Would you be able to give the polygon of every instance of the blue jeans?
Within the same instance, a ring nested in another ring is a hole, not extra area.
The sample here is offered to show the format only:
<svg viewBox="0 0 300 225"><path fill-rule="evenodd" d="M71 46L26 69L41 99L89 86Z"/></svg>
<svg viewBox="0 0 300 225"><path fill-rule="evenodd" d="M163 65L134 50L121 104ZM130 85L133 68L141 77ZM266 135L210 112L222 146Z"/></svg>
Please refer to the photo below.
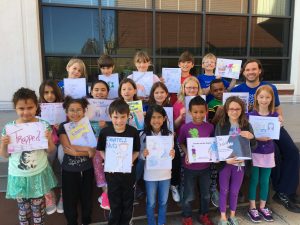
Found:
<svg viewBox="0 0 300 225"><path fill-rule="evenodd" d="M182 204L182 216L186 218L192 216L192 210L191 203L195 198L195 191L196 181L199 185L200 189L200 199L199 197L200 205L199 214L202 215L207 213L209 209L210 195L209 189L210 187L210 168L208 168L201 170L192 170L184 168L184 186Z"/></svg>
<svg viewBox="0 0 300 225"><path fill-rule="evenodd" d="M166 224L166 217L167 203L169 191L170 183L170 179L166 180L158 181L145 181L146 190L147 194L146 211L147 215L148 225L156 225L156 223L154 213L155 208L156 204L156 193L158 193L158 225L161 225Z"/></svg>

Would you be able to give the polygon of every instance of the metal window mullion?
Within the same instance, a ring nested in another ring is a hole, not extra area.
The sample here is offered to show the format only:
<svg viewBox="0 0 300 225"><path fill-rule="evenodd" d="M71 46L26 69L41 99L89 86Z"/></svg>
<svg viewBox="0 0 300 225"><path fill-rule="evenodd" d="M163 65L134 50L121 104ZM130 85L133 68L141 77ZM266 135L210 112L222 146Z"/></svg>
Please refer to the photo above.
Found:
<svg viewBox="0 0 300 225"><path fill-rule="evenodd" d="M249 58L250 56L250 52L251 38L251 34L252 12L252 0L249 0L248 3L248 14L247 18L248 20L247 33L246 50L246 57Z"/></svg>
<svg viewBox="0 0 300 225"><path fill-rule="evenodd" d="M203 0L202 5L202 13L203 11L202 18L202 26L201 41L201 56L203 57L205 54L205 45L206 41L205 37L206 27L206 2L207 1Z"/></svg>
<svg viewBox="0 0 300 225"><path fill-rule="evenodd" d="M156 13L155 0L152 0L152 59L153 71L156 75L157 73L155 65L156 66L157 59L156 61L156 50L155 52L156 48Z"/></svg>

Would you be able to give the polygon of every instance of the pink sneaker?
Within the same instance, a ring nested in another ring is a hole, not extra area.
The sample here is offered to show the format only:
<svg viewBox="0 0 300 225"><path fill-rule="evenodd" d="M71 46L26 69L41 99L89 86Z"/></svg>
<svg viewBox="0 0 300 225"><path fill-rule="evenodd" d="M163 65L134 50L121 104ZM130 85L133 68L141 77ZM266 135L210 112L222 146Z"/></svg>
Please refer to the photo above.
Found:
<svg viewBox="0 0 300 225"><path fill-rule="evenodd" d="M101 196L102 201L101 202L100 207L106 210L110 210L110 206L107 193L103 192Z"/></svg>
<svg viewBox="0 0 300 225"><path fill-rule="evenodd" d="M45 200L46 206L45 210L48 216L49 215L50 215L57 211L56 204L56 202L55 195L53 191L51 191L46 194L45 195Z"/></svg>

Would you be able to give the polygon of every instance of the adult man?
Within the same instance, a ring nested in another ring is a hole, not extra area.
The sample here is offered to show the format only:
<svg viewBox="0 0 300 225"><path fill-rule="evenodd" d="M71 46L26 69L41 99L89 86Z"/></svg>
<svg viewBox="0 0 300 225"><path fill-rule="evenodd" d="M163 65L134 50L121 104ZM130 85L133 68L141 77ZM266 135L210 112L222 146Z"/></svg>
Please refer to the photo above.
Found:
<svg viewBox="0 0 300 225"><path fill-rule="evenodd" d="M300 213L300 207L296 204L299 204L300 202L296 195L296 190L299 183L299 151L293 141L283 126L280 131L280 139L275 141L277 146L275 154L276 167L272 171L272 181L273 187L276 192L272 199L279 203L283 205L286 209L292 212ZM268 83L261 80L263 73L263 69L260 61L255 59L250 59L252 60L247 60L243 67L241 72L245 78L245 82L232 89L232 92L249 92L249 107L251 111L254 103L254 96L257 88L263 85L270 85L274 91L275 101L275 108L279 115L279 120L283 122L283 115L282 110L279 99L277 89L274 85Z"/></svg>

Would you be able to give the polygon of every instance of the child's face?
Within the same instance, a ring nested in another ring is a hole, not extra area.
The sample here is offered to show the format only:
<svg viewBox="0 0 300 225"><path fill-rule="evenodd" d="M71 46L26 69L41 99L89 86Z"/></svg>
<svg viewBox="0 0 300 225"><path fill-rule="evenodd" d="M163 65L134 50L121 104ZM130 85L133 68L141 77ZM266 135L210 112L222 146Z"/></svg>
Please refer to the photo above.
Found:
<svg viewBox="0 0 300 225"><path fill-rule="evenodd" d="M215 59L206 59L202 64L202 68L206 71L212 71L214 70L216 66L216 63Z"/></svg>
<svg viewBox="0 0 300 225"><path fill-rule="evenodd" d="M142 61L139 61L135 62L135 65L139 73L140 72L147 72L149 65L150 67L150 63L149 61L147 62Z"/></svg>
<svg viewBox="0 0 300 225"><path fill-rule="evenodd" d="M17 101L16 106L15 105L16 112L19 117L21 123L32 122L34 123L37 110L37 106L33 100L31 99L27 99L25 100L21 100Z"/></svg>
<svg viewBox="0 0 300 225"><path fill-rule="evenodd" d="M95 84L91 92L91 96L92 94L93 98L98 99L106 99L108 95L108 91L106 86L105 85L101 83L96 83L98 84Z"/></svg>
<svg viewBox="0 0 300 225"><path fill-rule="evenodd" d="M211 90L211 94L218 100L222 100L223 95L224 91L224 84L222 83L214 83L213 85L212 83Z"/></svg>
<svg viewBox="0 0 300 225"><path fill-rule="evenodd" d="M129 115L125 113L123 114L121 114L115 111L116 112L114 112L110 115L114 129L117 132L123 132L125 130L127 122Z"/></svg>
<svg viewBox="0 0 300 225"><path fill-rule="evenodd" d="M74 64L67 68L68 76L68 78L80 78L82 75L83 71L79 63L74 63Z"/></svg>
<svg viewBox="0 0 300 225"><path fill-rule="evenodd" d="M272 100L272 98L271 94L264 90L262 90L257 96L257 102L260 108L262 108L267 109L269 106Z"/></svg>
<svg viewBox="0 0 300 225"><path fill-rule="evenodd" d="M228 116L230 120L234 122L238 121L239 118L241 114L242 110L241 105L236 102L232 102L229 104L228 111Z"/></svg>
<svg viewBox="0 0 300 225"><path fill-rule="evenodd" d="M154 112L151 117L150 124L152 128L152 129L154 132L158 132L160 131L163 124L166 119L163 115L157 112Z"/></svg>
<svg viewBox="0 0 300 225"><path fill-rule="evenodd" d="M186 97L187 96L194 96L198 95L199 89L198 85L197 83L193 81L190 81L186 83L184 89Z"/></svg>
<svg viewBox="0 0 300 225"><path fill-rule="evenodd" d="M55 102L56 98L56 96L55 96L53 88L50 86L46 85L44 89L44 93L43 96L45 100L47 103L51 103Z"/></svg>
<svg viewBox="0 0 300 225"><path fill-rule="evenodd" d="M168 95L164 89L160 87L157 87L154 92L153 95L154 93L154 98L156 102L156 104L160 105L164 104L163 103L166 99Z"/></svg>
<svg viewBox="0 0 300 225"><path fill-rule="evenodd" d="M136 88L135 90L131 83L127 82L128 83L124 83L121 88L121 95L126 102L131 101L133 101L133 98L137 91Z"/></svg>
<svg viewBox="0 0 300 225"><path fill-rule="evenodd" d="M78 122L79 121L83 118L85 114L85 110L82 107L80 103L71 103L68 108L67 111L67 117L68 117L70 121L74 122Z"/></svg>
<svg viewBox="0 0 300 225"><path fill-rule="evenodd" d="M104 75L108 76L112 74L114 69L114 66L110 67L102 67L100 68L102 76L103 75Z"/></svg>
<svg viewBox="0 0 300 225"><path fill-rule="evenodd" d="M192 117L192 119L194 123L198 123L198 124L203 122L207 113L207 110L205 105L193 105L190 111L190 113Z"/></svg>
<svg viewBox="0 0 300 225"><path fill-rule="evenodd" d="M182 72L190 72L190 71L194 66L193 62L191 61L187 61L183 62L179 62L178 65L181 69Z"/></svg>

